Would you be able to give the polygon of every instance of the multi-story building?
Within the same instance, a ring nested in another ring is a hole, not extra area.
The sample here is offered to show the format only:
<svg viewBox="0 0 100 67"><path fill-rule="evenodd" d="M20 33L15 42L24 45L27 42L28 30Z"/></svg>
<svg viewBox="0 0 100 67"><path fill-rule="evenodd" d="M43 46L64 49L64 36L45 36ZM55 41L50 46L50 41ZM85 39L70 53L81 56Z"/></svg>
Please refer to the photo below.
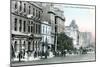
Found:
<svg viewBox="0 0 100 67"><path fill-rule="evenodd" d="M71 24L70 25L65 27L65 34L73 39L73 46L78 49L79 49L80 45L79 47L79 32L78 27L75 22L75 20L72 20Z"/></svg>
<svg viewBox="0 0 100 67"><path fill-rule="evenodd" d="M43 6L44 14L42 15L45 15L43 20L47 21L51 26L51 40L52 44L51 42L52 46L52 49L53 47L55 51L57 48L56 49L57 45L57 36L55 36L59 33L64 32L64 25L65 19L63 13L63 11L56 7L51 3L46 4L48 3L43 3L42 6Z"/></svg>
<svg viewBox="0 0 100 67"><path fill-rule="evenodd" d="M42 3L43 11L43 18L42 16L43 20L44 21L48 22L49 25L50 23L51 29L51 45L54 46L54 42L55 32L55 14L53 6L51 3Z"/></svg>
<svg viewBox="0 0 100 67"><path fill-rule="evenodd" d="M22 1L11 1L11 45L13 46L15 54L15 57L18 58L19 54L22 54L22 52L24 57L27 52L30 57L32 55L33 57L35 52L35 56L38 56L39 54L39 49L40 49L39 45L42 38L41 35L41 28L40 30L41 26L41 18L43 11L40 5L34 2Z"/></svg>
<svg viewBox="0 0 100 67"><path fill-rule="evenodd" d="M45 53L47 50L49 54L49 50L51 50L51 42L52 44L51 39L51 26L48 22L44 21L44 23L43 21L41 25L41 29L42 41L41 39L42 42L41 47L41 51Z"/></svg>
<svg viewBox="0 0 100 67"><path fill-rule="evenodd" d="M93 40L91 33L92 32L80 32L79 35L79 42L80 46L84 48L85 47L89 47L87 46L92 45L92 38Z"/></svg>
<svg viewBox="0 0 100 67"><path fill-rule="evenodd" d="M56 13L55 20L55 21L57 28L57 32L58 34L62 32L64 32L65 27L64 23L65 25L65 21L64 12L63 11L56 7L54 8Z"/></svg>

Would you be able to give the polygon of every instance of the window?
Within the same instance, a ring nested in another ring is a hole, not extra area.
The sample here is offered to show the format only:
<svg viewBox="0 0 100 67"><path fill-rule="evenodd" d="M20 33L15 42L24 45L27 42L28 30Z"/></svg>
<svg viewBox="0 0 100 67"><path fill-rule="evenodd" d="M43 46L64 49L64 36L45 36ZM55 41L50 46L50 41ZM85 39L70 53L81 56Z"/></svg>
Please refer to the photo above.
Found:
<svg viewBox="0 0 100 67"><path fill-rule="evenodd" d="M31 34L33 31L33 26L31 26Z"/></svg>
<svg viewBox="0 0 100 67"><path fill-rule="evenodd" d="M17 20L16 17L14 21L15 21L14 27L15 25L14 30L17 31Z"/></svg>
<svg viewBox="0 0 100 67"><path fill-rule="evenodd" d="M44 33L44 25L43 27L43 35Z"/></svg>
<svg viewBox="0 0 100 67"><path fill-rule="evenodd" d="M34 50L34 40L33 42L33 52Z"/></svg>
<svg viewBox="0 0 100 67"><path fill-rule="evenodd" d="M33 17L35 14L35 8L33 8Z"/></svg>
<svg viewBox="0 0 100 67"><path fill-rule="evenodd" d="M26 4L24 2L24 12L26 12Z"/></svg>
<svg viewBox="0 0 100 67"><path fill-rule="evenodd" d="M15 41L14 46L15 51L17 51L17 41Z"/></svg>
<svg viewBox="0 0 100 67"><path fill-rule="evenodd" d="M34 29L36 34L36 24L34 24Z"/></svg>
<svg viewBox="0 0 100 67"><path fill-rule="evenodd" d="M31 29L31 34L33 31L33 25L32 27L33 23L31 20L31 27L30 25Z"/></svg>
<svg viewBox="0 0 100 67"><path fill-rule="evenodd" d="M38 17L38 11L36 9L36 17Z"/></svg>
<svg viewBox="0 0 100 67"><path fill-rule="evenodd" d="M46 35L47 33L47 25L46 27Z"/></svg>
<svg viewBox="0 0 100 67"><path fill-rule="evenodd" d="M23 47L26 48L26 45L24 40Z"/></svg>
<svg viewBox="0 0 100 67"><path fill-rule="evenodd" d="M37 23L37 35L39 32L39 27Z"/></svg>
<svg viewBox="0 0 100 67"><path fill-rule="evenodd" d="M29 6L29 14L31 13L31 9L30 11L31 6Z"/></svg>
<svg viewBox="0 0 100 67"><path fill-rule="evenodd" d="M33 23L33 21L31 21L31 26Z"/></svg>
<svg viewBox="0 0 100 67"><path fill-rule="evenodd" d="M38 25L38 35L39 33L39 23Z"/></svg>
<svg viewBox="0 0 100 67"><path fill-rule="evenodd" d="M27 22L29 22L28 27L28 31L30 34L30 21Z"/></svg>
<svg viewBox="0 0 100 67"><path fill-rule="evenodd" d="M39 19L40 17L40 10L39 12Z"/></svg>
<svg viewBox="0 0 100 67"><path fill-rule="evenodd" d="M21 33L22 27L22 20L19 20L19 30Z"/></svg>
<svg viewBox="0 0 100 67"><path fill-rule="evenodd" d="M20 12L22 9L22 2L20 0Z"/></svg>
<svg viewBox="0 0 100 67"><path fill-rule="evenodd" d="M35 24L35 33L37 33L37 24Z"/></svg>
<svg viewBox="0 0 100 67"><path fill-rule="evenodd" d="M15 2L15 9L17 9L17 2Z"/></svg>
<svg viewBox="0 0 100 67"><path fill-rule="evenodd" d="M35 33L35 23L33 23L33 33Z"/></svg>
<svg viewBox="0 0 100 67"><path fill-rule="evenodd" d="M24 21L23 31L25 32L26 30L26 21Z"/></svg>
<svg viewBox="0 0 100 67"><path fill-rule="evenodd" d="M39 25L39 35L41 32L41 25Z"/></svg>
<svg viewBox="0 0 100 67"><path fill-rule="evenodd" d="M28 26L28 31L30 34L30 26Z"/></svg>
<svg viewBox="0 0 100 67"><path fill-rule="evenodd" d="M28 42L28 51L30 51L30 42Z"/></svg>
<svg viewBox="0 0 100 67"><path fill-rule="evenodd" d="M36 33L38 33L38 25L36 23Z"/></svg>

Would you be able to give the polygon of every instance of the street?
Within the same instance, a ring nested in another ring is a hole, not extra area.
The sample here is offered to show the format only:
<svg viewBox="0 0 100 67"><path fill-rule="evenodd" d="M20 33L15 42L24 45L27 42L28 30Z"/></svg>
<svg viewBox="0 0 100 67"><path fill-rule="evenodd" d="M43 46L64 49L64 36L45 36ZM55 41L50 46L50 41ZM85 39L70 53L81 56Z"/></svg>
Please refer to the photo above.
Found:
<svg viewBox="0 0 100 67"><path fill-rule="evenodd" d="M87 61L95 61L95 54L93 53L88 53L90 54L86 54L82 55L84 54L80 55L72 55L64 57L56 57L45 59L38 60L26 62L17 62L13 63L13 61L11 65L13 66L17 66L22 65L20 66L25 65L33 65L40 64L44 64L51 63L49 64L53 63L57 63L68 62L74 62Z"/></svg>

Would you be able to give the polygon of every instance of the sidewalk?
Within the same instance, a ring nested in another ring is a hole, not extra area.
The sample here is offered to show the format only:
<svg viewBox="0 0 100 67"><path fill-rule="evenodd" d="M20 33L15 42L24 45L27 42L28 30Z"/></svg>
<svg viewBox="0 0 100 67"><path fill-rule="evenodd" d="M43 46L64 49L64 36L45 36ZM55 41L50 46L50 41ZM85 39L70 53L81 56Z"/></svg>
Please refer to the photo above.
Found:
<svg viewBox="0 0 100 67"><path fill-rule="evenodd" d="M26 54L23 59L22 57L20 60L23 62L26 61L30 61L41 60L41 56L35 57L35 58L31 55L29 58ZM48 58L53 58L54 56L52 52L49 52L49 56L46 57ZM20 58L15 58L10 61L14 62L19 62L19 59ZM42 56L43 59L45 56Z"/></svg>

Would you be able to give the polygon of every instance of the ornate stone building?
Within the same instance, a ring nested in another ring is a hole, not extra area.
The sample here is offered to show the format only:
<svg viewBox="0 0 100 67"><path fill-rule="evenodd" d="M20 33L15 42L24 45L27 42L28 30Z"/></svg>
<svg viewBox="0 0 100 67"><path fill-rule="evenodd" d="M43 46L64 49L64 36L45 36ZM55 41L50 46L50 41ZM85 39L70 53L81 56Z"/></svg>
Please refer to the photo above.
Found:
<svg viewBox="0 0 100 67"><path fill-rule="evenodd" d="M65 34L73 39L73 46L78 49L79 49L80 45L79 47L79 32L78 27L75 22L75 20L72 20L71 24L70 25L65 27Z"/></svg>
<svg viewBox="0 0 100 67"><path fill-rule="evenodd" d="M27 53L29 57L30 56L34 56L34 52L36 55L35 55L36 57L39 56L39 49L40 49L39 45L42 38L41 35L41 28L40 30L41 26L41 19L43 11L40 5L34 2L22 1L11 1L11 46L12 46L14 50L13 50L15 54L15 58L20 58L18 57L20 53L22 56L23 54L23 59Z"/></svg>

